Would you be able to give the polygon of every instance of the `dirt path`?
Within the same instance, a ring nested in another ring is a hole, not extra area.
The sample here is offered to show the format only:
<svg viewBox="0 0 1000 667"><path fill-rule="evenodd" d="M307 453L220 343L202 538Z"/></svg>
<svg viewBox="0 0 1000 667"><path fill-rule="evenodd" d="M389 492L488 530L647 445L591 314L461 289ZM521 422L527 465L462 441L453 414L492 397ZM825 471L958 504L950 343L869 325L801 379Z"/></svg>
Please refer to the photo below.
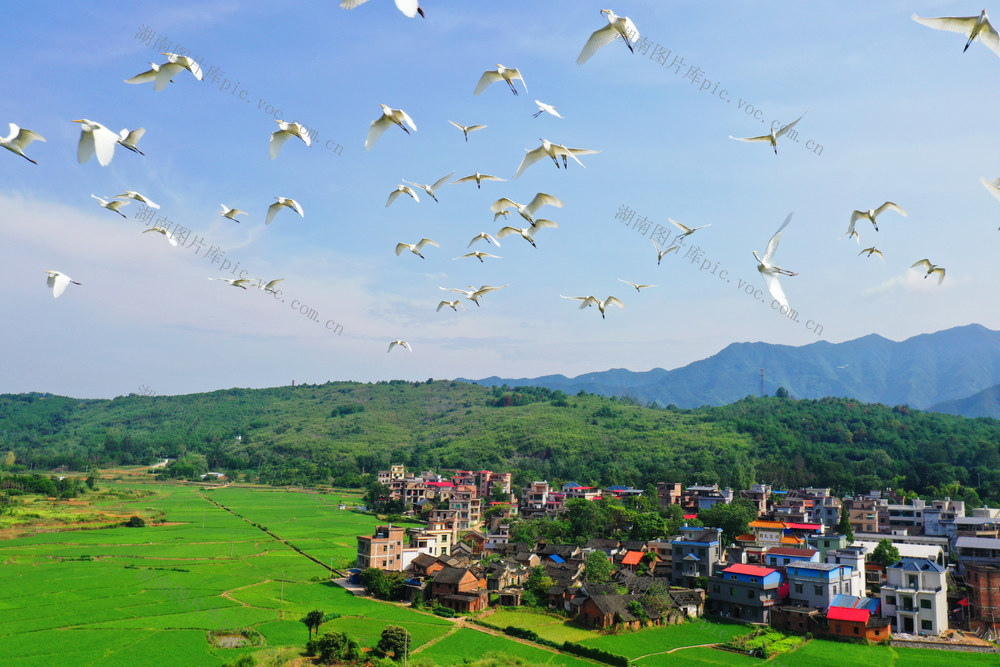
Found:
<svg viewBox="0 0 1000 667"><path fill-rule="evenodd" d="M711 643L707 644L694 645L677 647L669 650L651 653L636 657L631 659L633 662L652 656L667 654L671 654L677 651L694 648L709 647L715 647L720 645L720 643Z"/></svg>

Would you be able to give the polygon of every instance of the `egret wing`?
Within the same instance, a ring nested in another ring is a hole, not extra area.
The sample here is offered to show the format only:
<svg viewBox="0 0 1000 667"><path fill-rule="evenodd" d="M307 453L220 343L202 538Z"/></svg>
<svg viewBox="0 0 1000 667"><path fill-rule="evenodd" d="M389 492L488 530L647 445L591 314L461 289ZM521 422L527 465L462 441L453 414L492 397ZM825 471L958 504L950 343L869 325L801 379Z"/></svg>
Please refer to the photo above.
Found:
<svg viewBox="0 0 1000 667"><path fill-rule="evenodd" d="M50 275L47 280L47 285L53 289L53 298L58 298L64 292L70 281L69 277L62 274Z"/></svg>
<svg viewBox="0 0 1000 667"><path fill-rule="evenodd" d="M992 181L990 181L985 178L981 178L980 180L983 185L991 195L1000 200L1000 178L995 179Z"/></svg>
<svg viewBox="0 0 1000 667"><path fill-rule="evenodd" d="M85 163L95 155L95 144L93 134L87 131L81 130L81 135L78 147L78 163Z"/></svg>
<svg viewBox="0 0 1000 667"><path fill-rule="evenodd" d="M535 196L528 204L525 209L529 215L533 215L537 209L544 205L550 205L559 208L563 207L563 202L558 198L550 194L538 192Z"/></svg>
<svg viewBox="0 0 1000 667"><path fill-rule="evenodd" d="M479 95L490 85L495 82L502 79L502 76L496 70L488 70L483 74L478 82L473 95Z"/></svg>
<svg viewBox="0 0 1000 667"><path fill-rule="evenodd" d="M619 37L620 35L616 29L610 24L593 32L581 51L576 61L578 65L582 65L599 50Z"/></svg>
<svg viewBox="0 0 1000 667"><path fill-rule="evenodd" d="M379 138L393 122L389 117L383 114L382 116L371 123L370 129L365 141L364 150L371 150Z"/></svg>
<svg viewBox="0 0 1000 667"><path fill-rule="evenodd" d="M804 112L802 115L790 123L784 126L778 130L775 134L776 137L781 137L791 129L805 114Z"/></svg>
<svg viewBox="0 0 1000 667"><path fill-rule="evenodd" d="M174 75L184 68L180 65L172 62L161 64L155 78L154 91L158 92L163 90L171 81Z"/></svg>
<svg viewBox="0 0 1000 667"><path fill-rule="evenodd" d="M543 147L541 146L535 149L527 151L515 174L515 179L521 175L525 169L533 164L547 155Z"/></svg>
<svg viewBox="0 0 1000 667"><path fill-rule="evenodd" d="M151 69L124 80L125 83L132 84L141 84L156 80L157 74L157 69Z"/></svg>
<svg viewBox="0 0 1000 667"><path fill-rule="evenodd" d="M452 177L455 172L454 171L439 179L431 185L431 189L435 190L446 183L448 179Z"/></svg>
<svg viewBox="0 0 1000 667"><path fill-rule="evenodd" d="M930 28L969 35L979 18L978 16L968 17L923 17L913 14L911 18L915 21Z"/></svg>
<svg viewBox="0 0 1000 667"><path fill-rule="evenodd" d="M490 207L491 212L496 213L511 207L517 207L520 205L513 201L508 198L504 197L499 199L493 203Z"/></svg>
<svg viewBox="0 0 1000 667"><path fill-rule="evenodd" d="M107 166L112 160L114 153L115 146L118 140L118 135L104 127L99 127L90 133L93 137L94 147L99 163L103 166Z"/></svg>
<svg viewBox="0 0 1000 667"><path fill-rule="evenodd" d="M418 0L395 0L396 7L405 15L411 18L415 17L419 9L419 4Z"/></svg>
<svg viewBox="0 0 1000 667"><path fill-rule="evenodd" d="M269 206L265 221L265 224L270 224L274 218L276 214L284 205L279 202L275 202Z"/></svg>
<svg viewBox="0 0 1000 667"><path fill-rule="evenodd" d="M788 302L780 283L777 275L763 270L761 273L767 288L774 299L780 304L786 308L788 308Z"/></svg>
<svg viewBox="0 0 1000 667"><path fill-rule="evenodd" d="M278 130L271 134L269 146L270 155L270 159L275 159L278 155L280 150L283 145L292 135L288 132L284 130Z"/></svg>
<svg viewBox="0 0 1000 667"><path fill-rule="evenodd" d="M899 213L905 217L907 216L907 213L900 207L896 204L892 202L887 201L882 205L876 209L875 209L874 213L876 217L882 213L887 210L891 210Z"/></svg>
<svg viewBox="0 0 1000 667"><path fill-rule="evenodd" d="M771 140L770 135L756 136L757 137L738 138L730 135L730 139L746 142L770 142Z"/></svg>
<svg viewBox="0 0 1000 667"><path fill-rule="evenodd" d="M622 308L626 307L622 301L616 297L612 296L608 296L604 303L605 307L613 305L618 306Z"/></svg>

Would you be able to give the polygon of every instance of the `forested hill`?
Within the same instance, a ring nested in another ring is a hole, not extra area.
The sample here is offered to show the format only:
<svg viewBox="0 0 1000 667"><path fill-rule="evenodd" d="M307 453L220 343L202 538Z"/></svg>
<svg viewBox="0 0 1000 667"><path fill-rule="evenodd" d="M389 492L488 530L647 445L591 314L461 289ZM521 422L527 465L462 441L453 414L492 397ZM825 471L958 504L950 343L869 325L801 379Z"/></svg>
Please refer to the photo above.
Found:
<svg viewBox="0 0 1000 667"><path fill-rule="evenodd" d="M449 381L416 383L395 381L370 384L344 382L263 389L235 389L181 396L129 396L106 400L81 400L45 394L0 395L0 450L14 452L16 469L64 466L77 470L108 464L149 464L162 457L195 458L213 470L234 471L267 483L362 483L361 475L398 462L416 468L510 469L519 485L534 479L599 485L626 484L643 487L658 481L702 482L745 488L756 479L782 487L804 485L832 486L842 493L888 487L976 500L974 486L983 498L1000 499L1000 423L840 399L747 398L726 406L683 410L642 407L630 401L585 394L572 396L540 388L495 389Z"/></svg>

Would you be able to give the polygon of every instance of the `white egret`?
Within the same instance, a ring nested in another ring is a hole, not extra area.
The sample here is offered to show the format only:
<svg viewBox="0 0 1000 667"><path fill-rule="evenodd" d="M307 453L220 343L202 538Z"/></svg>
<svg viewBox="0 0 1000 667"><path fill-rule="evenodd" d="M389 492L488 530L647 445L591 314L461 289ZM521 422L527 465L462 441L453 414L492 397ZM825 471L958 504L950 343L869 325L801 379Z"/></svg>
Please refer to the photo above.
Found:
<svg viewBox="0 0 1000 667"><path fill-rule="evenodd" d="M448 288L440 287L441 290L458 292L463 294L467 299L476 303L477 307L480 307L479 299L484 295L490 292L505 288L509 285L497 286L482 285L477 289L464 290L455 288Z"/></svg>
<svg viewBox="0 0 1000 667"><path fill-rule="evenodd" d="M860 247L860 237L859 232L855 229L853 223L844 235L838 238L839 241L842 237L846 237L850 238L853 237L856 241Z"/></svg>
<svg viewBox="0 0 1000 667"><path fill-rule="evenodd" d="M45 138L34 132L25 128L21 128L13 123L9 123L10 133L7 137L0 137L0 145L10 151L23 157L32 163L37 165L36 161L30 158L24 153L24 149L34 141L39 141L46 142Z"/></svg>
<svg viewBox="0 0 1000 667"><path fill-rule="evenodd" d="M121 130L117 143L122 146L131 151L143 155L145 154L137 148L137 143L147 131L141 127L131 131L126 128Z"/></svg>
<svg viewBox="0 0 1000 667"><path fill-rule="evenodd" d="M787 133L805 114L805 111L801 116L790 123L776 130L773 127L768 135L756 136L757 137L738 138L730 135L730 139L747 142L769 142L773 148L776 156L777 154L777 139Z"/></svg>
<svg viewBox="0 0 1000 667"><path fill-rule="evenodd" d="M656 250L658 255L658 259L657 263L659 266L663 258L663 257L671 252L676 252L680 249L678 245L672 245L665 250L661 250L655 240L650 239Z"/></svg>
<svg viewBox="0 0 1000 667"><path fill-rule="evenodd" d="M451 308L457 313L458 306L462 305L460 298L453 301L449 301L445 300L440 301L437 307L436 312L440 311L442 307L447 306Z"/></svg>
<svg viewBox="0 0 1000 667"><path fill-rule="evenodd" d="M508 68L498 63L496 70L489 70L485 71L478 82L473 95L479 95L490 85L495 82L502 80L506 81L514 96L519 94L513 83L514 79L520 80L524 86L526 93L527 91L526 84L521 74L517 68Z"/></svg>
<svg viewBox="0 0 1000 667"><path fill-rule="evenodd" d="M858 253L859 257L862 254L866 253L869 258L873 255L877 255L884 264L884 256L882 252L873 246L862 250Z"/></svg>
<svg viewBox="0 0 1000 667"><path fill-rule="evenodd" d="M210 277L209 280L217 280L225 282L232 286L241 288L245 290L248 288L244 285L251 280L247 278L234 279L218 278L214 278Z"/></svg>
<svg viewBox="0 0 1000 667"><path fill-rule="evenodd" d="M945 276L945 268L932 264L928 259L924 258L914 263L910 268L915 268L917 267L926 268L926 272L924 279L934 273L938 273L938 280L940 285Z"/></svg>
<svg viewBox="0 0 1000 667"><path fill-rule="evenodd" d="M624 303L618 298L613 296L609 296L603 301L591 295L587 296L569 297L560 295L563 299L580 300L582 302L579 308L582 309L593 305L597 305L603 319L605 319L605 311L608 306L618 306L622 308L626 307Z"/></svg>
<svg viewBox="0 0 1000 667"><path fill-rule="evenodd" d="M408 342L403 340L395 340L390 343L386 353L391 352L392 348L397 345L408 350L408 351L412 352L412 348Z"/></svg>
<svg viewBox="0 0 1000 667"><path fill-rule="evenodd" d="M997 31L989 21L987 12L984 8L979 16L967 17L920 17L915 14L911 15L913 20L930 28L963 34L969 36L963 51L964 53L977 37L988 48L1000 57L1000 36Z"/></svg>
<svg viewBox="0 0 1000 667"><path fill-rule="evenodd" d="M876 231L878 231L876 217L887 210L895 211L907 218L907 213L897 205L895 203L887 201L882 205L875 209L869 209L866 211L855 210L852 214L846 235L851 235L854 231L856 221L860 219L867 219L871 221Z"/></svg>
<svg viewBox="0 0 1000 667"><path fill-rule="evenodd" d="M168 62L160 64L155 78L154 91L162 91L172 79L175 74L183 69L190 71L194 77L200 81L204 80L200 65L190 57L162 51L162 55L168 56Z"/></svg>
<svg viewBox="0 0 1000 667"><path fill-rule="evenodd" d="M484 263L483 257L496 258L502 258L499 256L493 255L489 253L481 251L473 251L458 257L452 259L456 259L454 260L470 257L474 257L478 259L482 263Z"/></svg>
<svg viewBox="0 0 1000 667"><path fill-rule="evenodd" d="M553 161L557 168L559 168L558 157L561 156L563 160L563 167L567 167L567 158L572 157L582 167L584 166L575 155L580 155L595 154L601 151L586 149L572 149L559 144L555 144L543 138L539 140L543 143L538 148L532 149L526 149L526 153L515 174L515 179L519 177L524 171L527 168L546 156L550 157Z"/></svg>
<svg viewBox="0 0 1000 667"><path fill-rule="evenodd" d="M435 195L435 190L447 182L447 180L455 173L454 171L435 181L432 185L413 183L403 178L403 182L422 189L436 202L439 202Z"/></svg>
<svg viewBox="0 0 1000 667"><path fill-rule="evenodd" d="M399 243L396 246L395 250L397 257L405 250L409 250L424 260L425 258L419 251L426 245L432 245L436 247L440 247L438 243L428 238L423 238L415 244Z"/></svg>
<svg viewBox="0 0 1000 667"><path fill-rule="evenodd" d="M408 134L410 133L405 124L415 131L417 130L413 121L407 113L401 109L394 109L380 103L379 105L382 110L382 115L374 121L372 121L365 143L364 150L371 150L374 146L378 139L389 126L395 124Z"/></svg>
<svg viewBox="0 0 1000 667"><path fill-rule="evenodd" d="M73 280L68 276L52 269L44 271L48 274L47 282L47 286L52 289L53 298L58 298L65 290L69 283L81 285L81 283Z"/></svg>
<svg viewBox="0 0 1000 667"><path fill-rule="evenodd" d="M422 8L420 8L418 0L395 0L395 4L397 8L401 12L408 17L412 18L418 14L423 18L425 18ZM347 10L354 9L369 0L342 0L340 7Z"/></svg>
<svg viewBox="0 0 1000 667"><path fill-rule="evenodd" d="M153 209L159 209L160 206L145 196L135 191L127 190L122 193L114 196L113 199L130 199L142 202L143 203Z"/></svg>
<svg viewBox="0 0 1000 667"><path fill-rule="evenodd" d="M140 84L155 81L160 69L160 65L150 62L150 69L123 81L126 83L131 84Z"/></svg>
<svg viewBox="0 0 1000 667"><path fill-rule="evenodd" d="M167 229L161 226L154 226L140 233L145 233L154 232L162 234L171 245L175 247L178 246L178 241L174 237L172 233Z"/></svg>
<svg viewBox="0 0 1000 667"><path fill-rule="evenodd" d="M220 204L221 208L220 215L231 220L233 220L239 223L241 221L236 220L236 216L242 214L246 214L248 213L237 208L232 208L228 207L224 204Z"/></svg>
<svg viewBox="0 0 1000 667"><path fill-rule="evenodd" d="M448 122L458 128L462 130L465 138L465 141L468 142L468 132L484 129L488 126L487 125L479 124L468 126L464 126L460 124L450 120Z"/></svg>
<svg viewBox="0 0 1000 667"><path fill-rule="evenodd" d="M419 198L413 189L408 186L398 185L394 191L389 194L385 207L388 207L398 197L402 194L406 194L413 198L417 202L419 203Z"/></svg>
<svg viewBox="0 0 1000 667"><path fill-rule="evenodd" d="M269 206L265 221L265 224L270 224L277 213L283 207L287 207L292 209L300 215L300 217L304 218L304 213L302 208L298 202L290 198L280 197L276 197L277 201Z"/></svg>
<svg viewBox="0 0 1000 667"><path fill-rule="evenodd" d="M585 44L576 61L578 65L582 65L596 52L620 37L624 39L625 44L630 51L634 53L632 42L638 40L640 35L634 23L627 17L617 15L609 9L601 9L600 13L606 16L609 25L599 29L593 33Z"/></svg>
<svg viewBox="0 0 1000 667"><path fill-rule="evenodd" d="M472 239L467 246L467 248L472 246L477 240L485 240L489 243L495 244L498 248L500 245L496 238L495 238L486 232L481 232L481 233L472 238Z"/></svg>
<svg viewBox="0 0 1000 667"><path fill-rule="evenodd" d="M477 185L477 189L481 189L481 181L497 181L499 182L506 181L506 179L486 174L482 174L477 171L474 174L458 179L451 184L458 184L475 181Z"/></svg>
<svg viewBox="0 0 1000 667"><path fill-rule="evenodd" d="M540 219L535 221L531 226L524 228L519 228L510 226L506 226L500 229L497 234L497 238L502 238L508 235L514 234L518 234L537 249L533 236L537 229L542 228L553 228L558 227L558 224L550 220Z"/></svg>
<svg viewBox="0 0 1000 667"><path fill-rule="evenodd" d="M543 113L549 113L549 114L559 118L563 118L557 111L555 107L551 105L542 102L536 99L534 103L538 106L539 110L532 115L536 118Z"/></svg>
<svg viewBox="0 0 1000 667"><path fill-rule="evenodd" d="M275 159L286 140L293 136L300 138L308 147L311 146L311 138L306 128L297 122L288 123L282 120L276 120L280 129L272 133L270 137L269 148L270 159Z"/></svg>
<svg viewBox="0 0 1000 667"><path fill-rule="evenodd" d="M981 178L980 180L983 185L989 193L999 200L1000 200L1000 178L995 179L990 181L985 178Z"/></svg>
<svg viewBox="0 0 1000 667"><path fill-rule="evenodd" d="M275 279L265 283L261 280L254 286L260 289L266 293L273 294L277 292L275 285L279 282L283 281L285 279Z"/></svg>
<svg viewBox="0 0 1000 667"><path fill-rule="evenodd" d="M684 225L675 220L668 218L668 220L683 232L674 238L684 238L692 234L698 230L706 227L711 226L711 224L700 226L695 228L691 228Z"/></svg>
<svg viewBox="0 0 1000 667"><path fill-rule="evenodd" d="M125 218L127 218L119 209L129 204L129 200L107 200L92 194L91 197L98 201L101 207L105 208L114 212Z"/></svg>
<svg viewBox="0 0 1000 667"><path fill-rule="evenodd" d="M629 281L621 279L618 280L631 286L635 288L638 293L641 289L654 287L657 285L639 284L633 283Z"/></svg>
<svg viewBox="0 0 1000 667"><path fill-rule="evenodd" d="M85 163L96 154L101 165L106 167L112 160L115 148L120 136L101 124L87 119L82 119L72 121L81 124L81 135L78 147L78 163Z"/></svg>
<svg viewBox="0 0 1000 667"><path fill-rule="evenodd" d="M757 269L761 274L770 293L775 301L788 309L788 302L778 279L778 275L786 275L793 276L797 273L783 269L771 263L780 241L782 231L790 221L793 214L790 214L769 241L763 257L758 257L757 252L753 251L754 256L758 263Z"/></svg>
<svg viewBox="0 0 1000 667"><path fill-rule="evenodd" d="M505 218L511 214L512 213L508 210L500 210L496 212L495 213L494 218L494 222L501 216L505 217Z"/></svg>
<svg viewBox="0 0 1000 667"><path fill-rule="evenodd" d="M541 206L550 205L559 208L563 207L563 202L556 197L546 193L538 192L527 205L519 204L505 197L498 200L491 204L490 210L495 213L508 208L514 207L521 216L523 218L534 226L534 214Z"/></svg>

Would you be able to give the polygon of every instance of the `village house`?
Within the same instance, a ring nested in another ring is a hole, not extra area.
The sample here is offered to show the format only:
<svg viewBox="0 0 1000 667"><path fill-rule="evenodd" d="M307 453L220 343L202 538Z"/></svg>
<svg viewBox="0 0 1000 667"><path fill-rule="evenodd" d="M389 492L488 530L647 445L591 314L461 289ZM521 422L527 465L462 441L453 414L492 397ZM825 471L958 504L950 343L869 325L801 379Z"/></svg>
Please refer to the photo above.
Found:
<svg viewBox="0 0 1000 667"><path fill-rule="evenodd" d="M928 559L904 558L887 568L887 582L880 588L881 616L891 619L894 632L913 634L937 635L947 629L947 588L945 578L945 568Z"/></svg>
<svg viewBox="0 0 1000 667"><path fill-rule="evenodd" d="M593 595L585 599L579 608L578 619L584 625L598 629L608 628L617 624L625 628L636 629L642 626L641 618L636 615L636 605L629 605L634 602L644 611L648 618L648 623L660 625L660 614L653 608L646 606L642 606L642 595L632 595L603 594L605 595Z"/></svg>
<svg viewBox="0 0 1000 667"><path fill-rule="evenodd" d="M722 528L680 527L681 535L671 543L672 547L672 584L692 588L697 588L696 578L712 575L717 564L724 563L724 553L721 546Z"/></svg>
<svg viewBox="0 0 1000 667"><path fill-rule="evenodd" d="M682 484L679 482L670 483L666 482L660 482L656 484L657 492L657 499L661 508L666 508L672 505L677 505L681 504L683 494L682 489Z"/></svg>
<svg viewBox="0 0 1000 667"><path fill-rule="evenodd" d="M788 603L808 607L813 607L823 610L828 609L834 597L841 594L851 595L862 593L860 580L854 567L835 563L826 563L803 561L795 561L784 567L789 587Z"/></svg>
<svg viewBox="0 0 1000 667"><path fill-rule="evenodd" d="M431 581L430 592L431 598L437 600L440 604L460 613L469 613L484 609L488 605L489 595L486 589L486 580L478 577L467 567L458 568L447 566L436 573Z"/></svg>
<svg viewBox="0 0 1000 667"><path fill-rule="evenodd" d="M405 531L403 527L393 527L391 524L387 526L377 526L374 536L357 536L357 567L361 569L374 568L390 571L403 571L403 546Z"/></svg>
<svg viewBox="0 0 1000 667"><path fill-rule="evenodd" d="M713 576L709 577L708 605L711 611L722 616L750 623L769 623L771 610L781 599L782 574L775 569L752 565L735 564L730 566Z"/></svg>

